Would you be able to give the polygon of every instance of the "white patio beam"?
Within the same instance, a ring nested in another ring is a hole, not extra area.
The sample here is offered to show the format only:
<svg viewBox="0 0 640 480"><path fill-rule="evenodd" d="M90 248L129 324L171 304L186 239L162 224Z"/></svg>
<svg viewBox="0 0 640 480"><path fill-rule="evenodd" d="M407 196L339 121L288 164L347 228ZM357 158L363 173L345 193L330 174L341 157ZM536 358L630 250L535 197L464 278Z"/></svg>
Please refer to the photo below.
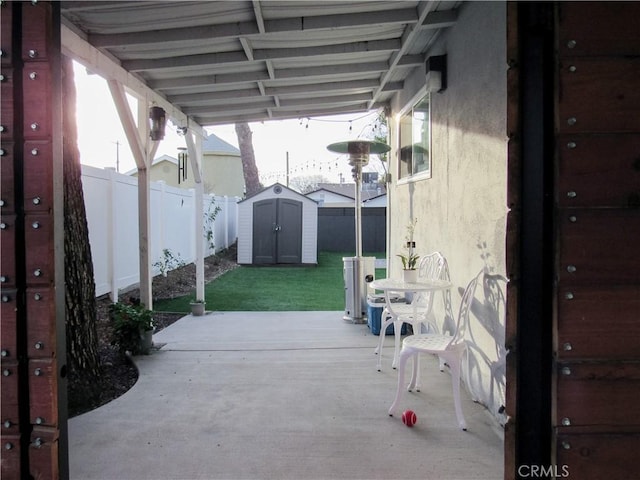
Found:
<svg viewBox="0 0 640 480"><path fill-rule="evenodd" d="M361 13L309 16L268 20L263 19L260 3L253 1L255 21L250 21L227 24L196 26L188 28L176 28L121 34L91 34L88 38L92 45L101 48L120 47L134 45L156 44L160 41L170 49L173 43L178 44L182 42L205 41L216 39L232 38L240 36L251 38L252 36L301 32L302 31L343 29L372 26L379 26L401 24L414 24L418 22L418 16L416 8L409 8Z"/></svg>
<svg viewBox="0 0 640 480"><path fill-rule="evenodd" d="M214 85L219 85L239 83L246 83L269 80L269 73L262 71L250 72L189 76L184 75L179 78L161 79L150 82L150 86L157 90L167 90L167 93L176 94L178 89L193 89L199 87L210 87ZM375 62L364 62L334 65L327 65L315 67L275 69L275 79L304 79L310 77L324 76L331 81L335 81L337 76L346 75L368 73L372 74L385 72L388 68L388 64L385 60Z"/></svg>
<svg viewBox="0 0 640 480"><path fill-rule="evenodd" d="M105 54L90 44L69 26L63 23L61 27L61 42L63 54L75 59L93 72L98 74L108 80L112 79L117 81L141 98L145 98L164 109L168 116L175 124L187 127L195 133L206 136L206 131L200 125L171 103L164 97L140 79L124 69L117 60Z"/></svg>
<svg viewBox="0 0 640 480"><path fill-rule="evenodd" d="M308 58L316 56L380 52L400 49L402 45L399 39L365 41L308 47L291 48L253 49L253 60L272 60L302 58ZM244 50L240 51L177 56L166 58L126 60L122 62L122 67L131 72L160 70L165 69L206 67L214 64L218 66L236 63L247 64L247 56Z"/></svg>
<svg viewBox="0 0 640 480"><path fill-rule="evenodd" d="M221 125L243 121L254 122L281 119L287 119L301 117L311 117L329 115L357 113L362 114L363 109L369 108L366 103L358 103L360 104L338 106L334 108L322 108L319 105L314 108L303 108L298 110L274 111L270 114L265 111L261 113L253 111L232 114L222 111L218 114L213 115L209 114L196 117L200 122L207 125ZM373 109L381 108L381 105L374 104Z"/></svg>
<svg viewBox="0 0 640 480"><path fill-rule="evenodd" d="M118 114L135 161L137 168L142 169L146 168L145 146L142 141L138 128L129 107L126 97L124 86L119 81L112 78L108 78L107 83Z"/></svg>
<svg viewBox="0 0 640 480"><path fill-rule="evenodd" d="M138 180L138 212L140 295L140 300L148 309L152 309L152 280L150 250L150 181L149 170L150 160L158 145L152 146L149 142L142 140L148 135L147 102L139 98L138 105L138 127L135 122L127 101L123 85L115 79L109 78L107 82L122 125L137 166ZM141 109L144 109L145 114L142 118Z"/></svg>

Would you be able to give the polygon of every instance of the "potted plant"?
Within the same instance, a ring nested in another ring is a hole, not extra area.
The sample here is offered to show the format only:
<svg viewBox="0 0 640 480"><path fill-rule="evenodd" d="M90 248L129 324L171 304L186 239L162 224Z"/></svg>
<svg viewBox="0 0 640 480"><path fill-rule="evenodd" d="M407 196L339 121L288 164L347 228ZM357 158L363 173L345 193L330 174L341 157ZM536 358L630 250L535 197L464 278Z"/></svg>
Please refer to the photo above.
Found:
<svg viewBox="0 0 640 480"><path fill-rule="evenodd" d="M206 302L203 300L196 299L190 303L191 308L191 312L193 316L200 316L204 315L205 311Z"/></svg>
<svg viewBox="0 0 640 480"><path fill-rule="evenodd" d="M412 283L417 282L417 264L420 256L415 253L415 242L413 239L414 232L417 219L407 225L407 233L405 247L407 250L407 254L398 254L397 256L401 259L403 267L403 278L405 282Z"/></svg>
<svg viewBox="0 0 640 480"><path fill-rule="evenodd" d="M148 355L152 346L153 322L153 312L145 308L144 304L126 303L117 302L110 305L110 315L113 322L113 337L112 344L117 345L121 352L129 352L133 355L145 354Z"/></svg>

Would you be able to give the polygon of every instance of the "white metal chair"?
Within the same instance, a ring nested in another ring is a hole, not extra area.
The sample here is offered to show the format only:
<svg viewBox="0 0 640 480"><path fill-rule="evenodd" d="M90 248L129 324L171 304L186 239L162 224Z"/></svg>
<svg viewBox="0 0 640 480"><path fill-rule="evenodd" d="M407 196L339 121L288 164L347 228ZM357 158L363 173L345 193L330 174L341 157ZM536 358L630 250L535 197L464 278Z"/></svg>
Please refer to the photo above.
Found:
<svg viewBox="0 0 640 480"><path fill-rule="evenodd" d="M389 415L393 415L397 410L404 394L404 374L407 361L413 356L413 370L411 379L407 390L412 391L416 386L419 367L418 358L421 353L428 353L437 355L446 362L451 371L455 411L459 426L463 431L468 428L462 411L460 399L460 378L462 367L462 360L467 348L464 336L468 322L469 313L479 279L485 272L481 272L471 280L466 288L462 298L455 333L451 335L432 333L412 335L405 338L403 344L399 360L397 389L395 398L389 410Z"/></svg>
<svg viewBox="0 0 640 480"><path fill-rule="evenodd" d="M398 363L401 339L401 329L404 323L411 325L414 333L421 333L423 325L428 325L429 331L437 332L437 328L430 318L435 291L416 293L410 303L399 303L385 304L381 317L381 329L378 344L374 352L378 355L377 362L377 370L382 371L382 349L384 344L386 329L390 324L394 324L395 345L392 366L395 370ZM421 258L418 269L418 281L425 280L437 280L442 279L449 280L448 267L446 260L440 252L435 252Z"/></svg>

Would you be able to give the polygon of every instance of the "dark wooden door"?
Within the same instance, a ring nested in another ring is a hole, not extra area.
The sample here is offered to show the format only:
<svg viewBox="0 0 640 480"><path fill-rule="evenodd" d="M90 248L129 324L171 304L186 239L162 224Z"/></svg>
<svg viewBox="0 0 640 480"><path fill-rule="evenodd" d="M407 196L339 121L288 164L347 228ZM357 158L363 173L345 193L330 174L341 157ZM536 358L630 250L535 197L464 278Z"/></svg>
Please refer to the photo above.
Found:
<svg viewBox="0 0 640 480"><path fill-rule="evenodd" d="M557 174L555 186L556 246L556 280L554 335L554 377L553 416L555 465L566 465L571 478L592 479L619 479L636 477L638 470L636 452L640 452L640 253L640 94L640 2L562 2L558 8L557 116L556 143Z"/></svg>
<svg viewBox="0 0 640 480"><path fill-rule="evenodd" d="M302 239L302 202L289 199L277 199L277 219L278 225L276 235L276 263L291 264L296 264L301 263Z"/></svg>
<svg viewBox="0 0 640 480"><path fill-rule="evenodd" d="M302 239L302 203L291 199L267 199L253 203L253 264L292 264L301 263Z"/></svg>

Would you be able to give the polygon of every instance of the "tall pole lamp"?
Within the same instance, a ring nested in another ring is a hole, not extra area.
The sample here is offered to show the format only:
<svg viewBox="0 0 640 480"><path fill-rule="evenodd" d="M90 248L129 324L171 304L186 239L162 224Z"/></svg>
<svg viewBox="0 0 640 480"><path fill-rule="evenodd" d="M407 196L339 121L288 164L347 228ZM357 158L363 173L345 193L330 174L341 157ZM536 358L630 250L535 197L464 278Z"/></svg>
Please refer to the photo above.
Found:
<svg viewBox="0 0 640 480"><path fill-rule="evenodd" d="M368 164L370 154L382 154L390 151L390 146L380 142L365 140L352 140L328 145L328 150L337 153L349 155L348 160L352 168L352 173L355 183L355 239L356 253L355 257L347 257L343 258L344 263L346 303L344 319L353 323L366 323L366 278L362 255L362 234L361 201L362 168ZM372 264L369 268L374 269L375 259L372 259Z"/></svg>

